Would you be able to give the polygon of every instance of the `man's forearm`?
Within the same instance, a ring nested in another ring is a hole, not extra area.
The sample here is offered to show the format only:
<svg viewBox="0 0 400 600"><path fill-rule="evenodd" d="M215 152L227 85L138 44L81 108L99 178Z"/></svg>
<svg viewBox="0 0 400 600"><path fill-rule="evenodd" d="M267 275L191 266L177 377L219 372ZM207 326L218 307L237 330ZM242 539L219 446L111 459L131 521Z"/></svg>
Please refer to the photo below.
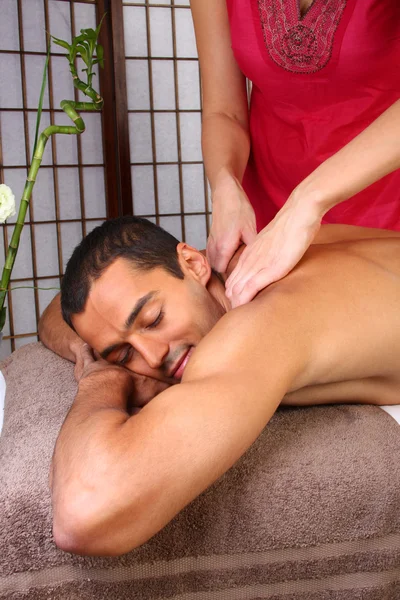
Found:
<svg viewBox="0 0 400 600"><path fill-rule="evenodd" d="M76 362L78 352L84 342L81 339L67 324L63 319L61 311L60 298L60 294L57 294L44 312L39 323L39 337L43 344L57 354L73 362Z"/></svg>

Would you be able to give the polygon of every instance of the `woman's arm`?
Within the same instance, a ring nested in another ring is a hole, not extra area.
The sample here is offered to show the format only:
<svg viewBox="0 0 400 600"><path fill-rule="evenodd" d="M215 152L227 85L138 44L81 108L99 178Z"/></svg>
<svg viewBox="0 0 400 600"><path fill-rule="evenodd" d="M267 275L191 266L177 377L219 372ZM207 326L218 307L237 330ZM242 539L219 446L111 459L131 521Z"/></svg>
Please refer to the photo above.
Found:
<svg viewBox="0 0 400 600"><path fill-rule="evenodd" d="M392 105L356 137L322 164L299 184L292 194L303 206L307 203L314 203L318 208L318 213L322 216L330 209L345 200L350 198L367 187L400 167L400 99Z"/></svg>
<svg viewBox="0 0 400 600"><path fill-rule="evenodd" d="M323 163L297 186L272 222L259 233L256 240L246 248L232 273L226 283L226 292L234 307L249 302L262 289L285 276L294 268L314 239L319 230L322 218L327 211L339 203L348 199L394 170L400 168L400 101L399 99L354 139Z"/></svg>
<svg viewBox="0 0 400 600"><path fill-rule="evenodd" d="M248 104L245 78L237 64L232 51L226 0L191 0L191 6L201 71L203 101L202 140L203 157L207 176L211 186L213 206L213 223L207 250L212 265L218 272L224 272L233 253L242 241L249 244L256 236L254 213L241 185L242 180L249 156L250 144L248 121Z"/></svg>

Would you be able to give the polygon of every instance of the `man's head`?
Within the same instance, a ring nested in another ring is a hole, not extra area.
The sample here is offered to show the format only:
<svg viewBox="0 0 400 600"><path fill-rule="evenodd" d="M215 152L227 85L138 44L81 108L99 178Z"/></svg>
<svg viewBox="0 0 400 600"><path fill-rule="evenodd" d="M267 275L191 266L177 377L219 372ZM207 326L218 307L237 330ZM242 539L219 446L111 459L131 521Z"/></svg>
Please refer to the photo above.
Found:
<svg viewBox="0 0 400 600"><path fill-rule="evenodd" d="M159 227L144 219L133 217L125 217L106 222L92 231L75 250L68 264L62 284L61 303L64 318L85 341L109 361L124 365L136 373L173 383L181 378L187 355L211 329L224 311L207 288L211 275L211 269L206 259L200 252L177 240Z"/></svg>

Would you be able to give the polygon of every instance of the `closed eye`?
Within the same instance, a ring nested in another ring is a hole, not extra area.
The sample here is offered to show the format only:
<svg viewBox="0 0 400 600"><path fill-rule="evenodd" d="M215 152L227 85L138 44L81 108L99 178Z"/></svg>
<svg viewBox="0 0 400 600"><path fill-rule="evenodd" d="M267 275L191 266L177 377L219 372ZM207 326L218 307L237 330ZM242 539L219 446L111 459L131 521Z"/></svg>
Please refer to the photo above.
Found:
<svg viewBox="0 0 400 600"><path fill-rule="evenodd" d="M116 360L116 364L120 365L124 365L130 360L132 353L132 346L128 346L127 348L126 346L126 351Z"/></svg>
<svg viewBox="0 0 400 600"><path fill-rule="evenodd" d="M161 310L157 317L151 324L147 325L146 329L151 329L157 327L159 323L160 323L164 316L164 312Z"/></svg>

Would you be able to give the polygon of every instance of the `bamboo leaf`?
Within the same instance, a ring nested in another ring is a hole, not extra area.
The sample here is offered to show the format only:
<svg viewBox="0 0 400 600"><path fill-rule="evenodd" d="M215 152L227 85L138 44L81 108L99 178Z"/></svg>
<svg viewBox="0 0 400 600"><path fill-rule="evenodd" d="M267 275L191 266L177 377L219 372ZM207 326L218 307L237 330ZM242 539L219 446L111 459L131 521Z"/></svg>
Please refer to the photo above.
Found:
<svg viewBox="0 0 400 600"><path fill-rule="evenodd" d="M83 60L88 67L89 65L89 54L88 49L82 44L80 44L76 46L77 51L80 55Z"/></svg>
<svg viewBox="0 0 400 600"><path fill-rule="evenodd" d="M97 37L97 35L95 31L91 28L86 28L88 29L81 29L81 34L85 35L86 36L90 39L94 39L94 41Z"/></svg>
<svg viewBox="0 0 400 600"><path fill-rule="evenodd" d="M58 45L68 50L69 51L71 47L66 41L56 38L53 36L51 36L51 37L56 45Z"/></svg>
<svg viewBox="0 0 400 600"><path fill-rule="evenodd" d="M96 29L96 40L97 40L102 24L105 17L107 13L104 13L104 14L99 24Z"/></svg>
<svg viewBox="0 0 400 600"><path fill-rule="evenodd" d="M41 89L39 98L37 114L36 119L36 124L35 137L32 154L32 162L36 149L39 135L39 131L41 119L42 111L44 96L47 80L48 67L50 55L51 42L49 38L48 43L47 54L46 58L43 72Z"/></svg>
<svg viewBox="0 0 400 600"><path fill-rule="evenodd" d="M99 44L97 44L96 47L96 54L98 61L98 62L102 63L103 62L104 52L103 46Z"/></svg>

